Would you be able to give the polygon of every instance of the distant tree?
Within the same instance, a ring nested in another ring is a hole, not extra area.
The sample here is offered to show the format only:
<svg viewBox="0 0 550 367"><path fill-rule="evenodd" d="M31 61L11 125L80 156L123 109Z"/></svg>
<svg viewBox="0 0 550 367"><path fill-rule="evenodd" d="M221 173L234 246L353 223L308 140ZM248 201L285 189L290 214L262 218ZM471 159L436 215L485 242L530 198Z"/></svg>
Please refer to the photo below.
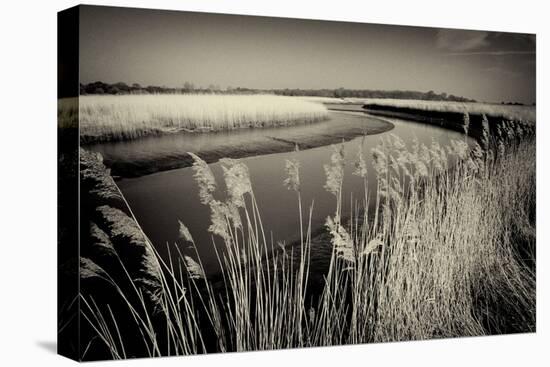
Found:
<svg viewBox="0 0 550 367"><path fill-rule="evenodd" d="M113 85L114 86L112 86L108 89L108 93L111 94L120 94L121 92L121 90L117 87Z"/></svg>
<svg viewBox="0 0 550 367"><path fill-rule="evenodd" d="M186 81L185 83L184 81L183 87L184 91L190 92L191 91L195 90L195 87L193 83Z"/></svg>
<svg viewBox="0 0 550 367"><path fill-rule="evenodd" d="M344 88L341 87L334 91L334 97L337 98L342 98L344 95Z"/></svg>
<svg viewBox="0 0 550 367"><path fill-rule="evenodd" d="M117 91L118 89L118 93L116 94L123 92L128 92L130 91L130 87L126 84L122 82L118 82L112 85L113 88L116 88Z"/></svg>
<svg viewBox="0 0 550 367"><path fill-rule="evenodd" d="M254 89L243 87L238 87L234 88L229 85L223 92L219 85L211 84L206 89L187 81L184 83L182 88L173 88L165 86L153 86L142 87L139 83L134 83L129 86L122 82L119 82L111 85L100 81L96 81L88 84L81 84L80 87L81 94L102 94L106 93L117 94L121 94L132 93L136 94L149 93L188 93L192 92L229 93L273 93L278 95L293 96L315 96L344 98L348 97L367 98L382 98L405 99L432 100L442 100L462 102L475 102L475 100L451 94L443 93L439 94L431 90L427 92L400 90L378 90L356 89L348 89L341 87L337 89L274 89L268 90ZM503 100L503 104L508 103Z"/></svg>

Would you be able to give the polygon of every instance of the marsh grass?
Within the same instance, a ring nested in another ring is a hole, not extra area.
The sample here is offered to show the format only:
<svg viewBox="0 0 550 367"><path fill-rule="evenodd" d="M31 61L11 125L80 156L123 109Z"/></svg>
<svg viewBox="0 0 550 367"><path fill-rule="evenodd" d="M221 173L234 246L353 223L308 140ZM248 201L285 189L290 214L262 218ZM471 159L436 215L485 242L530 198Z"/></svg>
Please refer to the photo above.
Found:
<svg viewBox="0 0 550 367"><path fill-rule="evenodd" d="M149 310L142 305L127 304L128 309L142 333L145 349L150 356L272 349L481 335L535 331L535 155L534 132L508 123L495 137L498 149L477 144L472 151L462 139L444 147L435 142L428 146L415 142L409 148L397 135L384 139L378 147L367 147L364 141L356 157L354 177L344 177L344 150L335 145L330 162L325 166L327 177L326 188L334 197L335 212L327 218L326 227L331 239L332 254L322 289L313 289L309 280L313 203L302 203L298 160L287 161L285 186L296 193L296 208L288 208L300 223L300 239L295 248L279 247L266 235L246 165L237 160L222 160L227 201L216 200L218 187L208 165L194 154L195 179L201 186L201 202L210 208L212 239L225 245L217 254L222 270L221 281L214 284L205 272L197 252L193 259L180 253L166 263L158 257L165 271L159 296L161 306L154 317L166 328L162 343ZM115 316L87 301L84 314L113 358L124 358L124 336L118 332ZM342 213L342 182L348 179L363 179L365 191L356 201L349 213ZM196 249L191 232L180 222L181 244ZM363 153L370 148L376 172L367 172ZM367 192L367 180L377 180L376 194Z"/></svg>
<svg viewBox="0 0 550 367"><path fill-rule="evenodd" d="M536 111L534 106L510 105L476 102L463 102L441 101L417 100L393 99L350 99L347 101L353 101L356 103L370 104L384 106L425 110L425 111L446 112L464 113L480 115L484 114L491 117L502 118L506 120L514 120L534 123L536 120Z"/></svg>
<svg viewBox="0 0 550 367"><path fill-rule="evenodd" d="M81 139L85 142L92 141L127 140L142 137L147 135L179 131L197 132L229 130L243 128L252 128L289 125L319 121L328 118L327 110L323 105L296 98L270 95L196 95L158 94L160 95L80 96L79 101L79 115ZM64 110L66 103L59 103L59 114L64 116L76 112L72 110Z"/></svg>

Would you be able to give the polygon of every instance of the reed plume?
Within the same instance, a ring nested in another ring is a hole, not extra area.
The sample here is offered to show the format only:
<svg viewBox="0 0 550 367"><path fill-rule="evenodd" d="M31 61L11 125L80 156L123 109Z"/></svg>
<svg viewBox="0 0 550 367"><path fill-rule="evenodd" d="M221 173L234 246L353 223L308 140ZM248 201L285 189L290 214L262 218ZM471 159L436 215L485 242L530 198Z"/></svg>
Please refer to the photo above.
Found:
<svg viewBox="0 0 550 367"><path fill-rule="evenodd" d="M193 161L192 167L194 171L194 177L198 185L199 191L199 195L201 203L206 205L210 203L213 199L213 194L216 189L216 181L212 172L210 168L207 163L195 154L191 152L187 153L192 157Z"/></svg>
<svg viewBox="0 0 550 367"><path fill-rule="evenodd" d="M345 159L344 154L344 144L338 145L332 145L333 152L331 155L330 160L331 160L330 164L324 165L324 168L327 179L324 188L329 192L336 196L339 196L343 182L344 174Z"/></svg>

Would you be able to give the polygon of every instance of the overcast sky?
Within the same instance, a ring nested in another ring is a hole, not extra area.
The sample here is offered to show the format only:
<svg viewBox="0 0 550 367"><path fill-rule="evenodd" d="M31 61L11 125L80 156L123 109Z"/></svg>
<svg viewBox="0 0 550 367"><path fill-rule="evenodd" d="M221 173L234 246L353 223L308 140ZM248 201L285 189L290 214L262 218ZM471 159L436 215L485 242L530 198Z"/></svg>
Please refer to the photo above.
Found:
<svg viewBox="0 0 550 367"><path fill-rule="evenodd" d="M350 23L183 12L83 6L81 10L80 29L80 70L81 82L86 83L94 81L136 83L147 85L182 86L185 80L201 86L213 85L264 89L279 88L337 88L434 91L464 96L482 101L516 101L531 103L535 101L535 35Z"/></svg>

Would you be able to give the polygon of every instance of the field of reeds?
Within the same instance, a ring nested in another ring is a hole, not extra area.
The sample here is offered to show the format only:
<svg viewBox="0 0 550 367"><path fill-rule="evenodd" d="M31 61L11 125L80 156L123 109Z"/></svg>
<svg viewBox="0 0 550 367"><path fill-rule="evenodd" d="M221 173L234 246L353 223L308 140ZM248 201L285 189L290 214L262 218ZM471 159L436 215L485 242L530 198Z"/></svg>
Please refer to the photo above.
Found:
<svg viewBox="0 0 550 367"><path fill-rule="evenodd" d="M489 117L528 122L536 122L536 111L534 106L512 105L493 104L489 103L471 102L433 101L425 100L373 99L347 98L346 101L368 105L372 105L410 109L416 109L425 111L461 113L466 113L478 115L486 114Z"/></svg>
<svg viewBox="0 0 550 367"><path fill-rule="evenodd" d="M328 118L327 109L322 105L290 97L267 95L219 95L211 94L197 95L160 94L156 95L126 95L118 96L108 95L80 96L79 101L79 117L81 138L83 142L89 142L133 139L148 135L178 131L199 132L289 125L319 121ZM72 111L62 111L66 104L60 103L59 115L66 115Z"/></svg>
<svg viewBox="0 0 550 367"><path fill-rule="evenodd" d="M309 270L313 230L308 222L315 205L301 201L300 163L296 158L286 161L287 180L280 183L296 193L296 207L288 209L289 215L294 212L301 229L300 240L293 248L282 248L272 242L265 232L246 165L237 160L225 159L222 163L228 200L217 199L221 183L216 182L210 168L200 157L193 155L196 180L200 188L201 201L211 212L210 232L214 241L224 243L224 250L217 253L223 273L215 283L204 270L199 259L176 251L168 262L157 256L163 272L157 307L153 310L141 303L133 304L127 294L120 294L140 333L138 352L128 349L127 336L120 329L115 315L94 305L89 294L82 294L84 317L98 334L95 340L113 358L256 350L483 335L535 331L535 149L534 130L509 123L490 134L485 122L482 138L471 150L465 140L455 141L449 146L415 144L408 146L396 136L384 139L379 146L361 146L356 156L354 177L344 177L344 149L336 144L330 161L325 166L327 191L334 195L334 213L325 220L332 253L321 287L313 287ZM365 180L365 190L348 212L343 212L343 181L351 179ZM193 235L182 222L180 245L194 247ZM365 160L370 150L376 172L367 171ZM99 269L94 269L97 277L116 287L112 280ZM367 180L377 181L376 193L367 192Z"/></svg>

